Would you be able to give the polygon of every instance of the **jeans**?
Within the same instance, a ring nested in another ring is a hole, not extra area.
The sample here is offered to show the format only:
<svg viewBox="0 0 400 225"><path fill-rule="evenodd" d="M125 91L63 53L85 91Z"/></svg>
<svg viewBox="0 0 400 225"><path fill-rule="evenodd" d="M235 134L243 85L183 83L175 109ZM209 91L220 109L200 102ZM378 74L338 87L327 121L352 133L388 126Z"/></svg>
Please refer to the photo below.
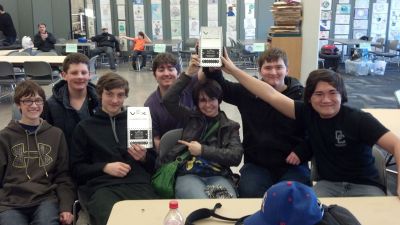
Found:
<svg viewBox="0 0 400 225"><path fill-rule="evenodd" d="M6 36L4 41L3 44L3 45L8 46L14 44L16 41L16 36Z"/></svg>
<svg viewBox="0 0 400 225"><path fill-rule="evenodd" d="M239 191L239 197L244 198L261 198L264 194L267 189L276 183L283 181L297 181L307 185L311 186L310 175L310 171L308 167L307 163L302 164L298 166L290 166L286 172L282 176L278 177L269 170L267 168L258 166L252 163L245 163L240 170L241 176L238 189Z"/></svg>
<svg viewBox="0 0 400 225"><path fill-rule="evenodd" d="M91 50L91 57L95 56L96 55L100 55L98 54L105 53L109 59L110 69L115 69L116 67L115 61L114 52L113 48L108 46L103 46L99 47L94 48L96 49Z"/></svg>
<svg viewBox="0 0 400 225"><path fill-rule="evenodd" d="M142 61L140 67L141 68L142 68L146 66L146 57L147 57L144 51L136 51L136 49L133 53L132 60L132 65L135 70L136 64L136 62L139 55L142 55Z"/></svg>
<svg viewBox="0 0 400 225"><path fill-rule="evenodd" d="M237 198L236 192L233 186L231 181L226 178L222 176L217 176L205 177L189 174L181 176L177 176L175 187L175 197L178 199L205 199L209 198L205 192L206 185L220 185L226 188L229 193L232 194L233 198Z"/></svg>
<svg viewBox="0 0 400 225"><path fill-rule="evenodd" d="M57 201L51 201L42 201L39 205L25 208L11 209L7 210L0 213L0 224L9 225L59 225L59 207Z"/></svg>
<svg viewBox="0 0 400 225"><path fill-rule="evenodd" d="M345 182L333 182L325 180L321 180L316 183L313 187L315 192L318 197L348 197L371 196L386 196L383 190L376 186L371 185L357 184Z"/></svg>

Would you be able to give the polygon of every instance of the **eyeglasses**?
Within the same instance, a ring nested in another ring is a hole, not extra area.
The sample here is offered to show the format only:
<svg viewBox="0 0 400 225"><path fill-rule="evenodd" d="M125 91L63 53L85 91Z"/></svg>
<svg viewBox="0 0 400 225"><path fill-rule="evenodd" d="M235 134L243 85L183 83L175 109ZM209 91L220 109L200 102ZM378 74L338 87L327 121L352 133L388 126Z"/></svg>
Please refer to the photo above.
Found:
<svg viewBox="0 0 400 225"><path fill-rule="evenodd" d="M42 99L33 99L35 100L30 99L27 99L19 101L21 102L25 105L30 106L34 103L39 106L43 105L44 104L44 100Z"/></svg>

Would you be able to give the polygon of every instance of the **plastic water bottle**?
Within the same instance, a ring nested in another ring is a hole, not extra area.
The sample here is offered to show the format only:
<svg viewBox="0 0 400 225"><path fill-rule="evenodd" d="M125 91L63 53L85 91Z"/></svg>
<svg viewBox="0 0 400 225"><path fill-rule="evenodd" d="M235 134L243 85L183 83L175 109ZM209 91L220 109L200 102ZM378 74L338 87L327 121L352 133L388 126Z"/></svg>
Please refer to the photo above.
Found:
<svg viewBox="0 0 400 225"><path fill-rule="evenodd" d="M179 212L178 207L178 201L174 200L171 200L169 203L169 211L164 220L164 221L163 225L184 225L185 222L183 217L181 213Z"/></svg>

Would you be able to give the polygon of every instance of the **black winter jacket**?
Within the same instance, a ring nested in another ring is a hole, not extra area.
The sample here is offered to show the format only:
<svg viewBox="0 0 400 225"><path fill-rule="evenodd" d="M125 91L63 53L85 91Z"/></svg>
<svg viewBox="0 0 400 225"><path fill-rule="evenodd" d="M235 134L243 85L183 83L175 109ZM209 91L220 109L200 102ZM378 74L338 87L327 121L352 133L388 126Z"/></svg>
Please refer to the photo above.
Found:
<svg viewBox="0 0 400 225"><path fill-rule="evenodd" d="M72 133L75 127L81 120L87 118L80 118L76 110L71 106L69 101L68 86L66 81L62 80L55 84L52 90L53 94L46 102L43 112L42 117L44 119L51 124L59 128L64 132L67 142L68 146L70 146L71 142ZM89 114L93 115L99 106L99 101L96 93L95 86L90 82L87 87L87 93Z"/></svg>
<svg viewBox="0 0 400 225"><path fill-rule="evenodd" d="M91 38L91 41L96 42L98 47L102 47L106 46L110 47L114 49L115 47L115 51L120 52L119 43L115 36L109 33L101 33Z"/></svg>
<svg viewBox="0 0 400 225"><path fill-rule="evenodd" d="M202 152L201 157L221 165L228 171L230 166L238 166L240 163L242 158L243 150L240 139L239 132L240 125L237 123L227 118L224 112L220 111L218 117L220 124L216 137L211 136L207 141L209 144L205 145L199 140L207 125L207 118L197 110L191 110L179 104L179 95L190 82L191 78L185 74L182 73L177 81L167 92L163 97L163 102L167 110L180 121L183 121L184 127L183 129L182 140L190 141L194 140L199 141L202 145ZM182 144L178 144L161 159L161 163L165 163L174 160L181 152L186 147Z"/></svg>

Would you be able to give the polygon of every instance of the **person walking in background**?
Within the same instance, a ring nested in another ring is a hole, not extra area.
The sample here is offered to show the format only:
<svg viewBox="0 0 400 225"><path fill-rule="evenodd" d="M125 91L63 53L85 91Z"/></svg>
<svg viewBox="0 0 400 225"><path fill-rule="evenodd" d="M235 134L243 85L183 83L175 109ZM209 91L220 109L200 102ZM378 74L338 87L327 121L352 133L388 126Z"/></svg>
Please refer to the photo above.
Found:
<svg viewBox="0 0 400 225"><path fill-rule="evenodd" d="M150 43L152 42L150 39L144 32L140 31L137 36L138 37L133 38L125 36L120 37L123 38L130 40L134 42L134 44L132 47L133 52L132 61L132 66L134 70L137 70L136 65L137 58L140 54L142 57L142 61L140 67L140 69L146 66L146 62L145 45L146 43Z"/></svg>
<svg viewBox="0 0 400 225"><path fill-rule="evenodd" d="M0 29L3 33L5 37L5 42L4 40L3 45L11 45L15 43L17 35L13 22L13 21L9 13L5 12L4 8L0 3Z"/></svg>
<svg viewBox="0 0 400 225"><path fill-rule="evenodd" d="M38 32L34 37L34 47L38 48L37 49L36 53L41 52L56 52L54 48L54 44L56 43L56 39L53 34L47 31L47 27L46 24L42 23L39 23L38 26L39 31Z"/></svg>

